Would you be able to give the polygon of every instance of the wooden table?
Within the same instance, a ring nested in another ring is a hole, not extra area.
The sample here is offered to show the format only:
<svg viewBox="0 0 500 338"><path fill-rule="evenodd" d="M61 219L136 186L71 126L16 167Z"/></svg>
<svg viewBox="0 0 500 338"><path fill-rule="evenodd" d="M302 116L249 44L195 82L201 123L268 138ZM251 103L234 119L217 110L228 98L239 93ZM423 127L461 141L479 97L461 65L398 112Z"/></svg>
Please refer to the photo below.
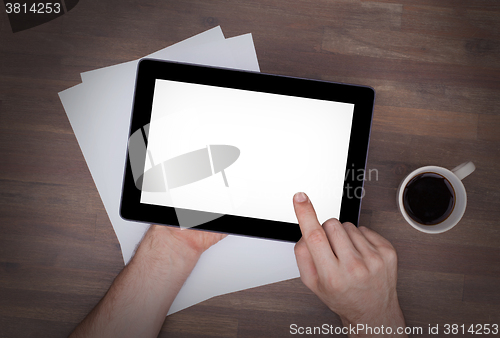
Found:
<svg viewBox="0 0 500 338"><path fill-rule="evenodd" d="M32 29L12 34L5 11L0 18L0 337L54 337L67 335L101 298L123 265L118 242L57 94L79 82L81 72L136 59L220 24L227 37L252 32L262 72L374 86L377 94L368 164L368 169L376 169L379 175L366 182L366 195L363 202L361 223L379 232L393 243L399 254L399 298L409 326L423 328L424 336L429 336L427 327L439 324L441 334L445 324L500 324L500 6L497 0L394 0L362 1L358 0L154 1L81 1L78 5L64 16ZM273 337L290 336L290 324L301 326L340 325L339 319L297 279L213 298L168 317L160 336L177 337ZM395 199L398 183L412 170L428 164L451 168L469 159L476 164L478 170L464 180L468 195L468 206L464 218L453 230L439 235L426 235L411 228L397 211Z"/></svg>

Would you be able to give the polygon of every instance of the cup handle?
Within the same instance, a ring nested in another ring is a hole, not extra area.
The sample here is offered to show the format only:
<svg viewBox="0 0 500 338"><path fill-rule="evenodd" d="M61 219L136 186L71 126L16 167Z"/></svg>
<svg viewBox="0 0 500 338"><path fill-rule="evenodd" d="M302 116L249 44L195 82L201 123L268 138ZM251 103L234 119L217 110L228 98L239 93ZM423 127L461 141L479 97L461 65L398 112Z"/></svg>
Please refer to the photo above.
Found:
<svg viewBox="0 0 500 338"><path fill-rule="evenodd" d="M465 162L452 169L451 171L461 180L462 180L473 172L474 172L476 168L473 162Z"/></svg>

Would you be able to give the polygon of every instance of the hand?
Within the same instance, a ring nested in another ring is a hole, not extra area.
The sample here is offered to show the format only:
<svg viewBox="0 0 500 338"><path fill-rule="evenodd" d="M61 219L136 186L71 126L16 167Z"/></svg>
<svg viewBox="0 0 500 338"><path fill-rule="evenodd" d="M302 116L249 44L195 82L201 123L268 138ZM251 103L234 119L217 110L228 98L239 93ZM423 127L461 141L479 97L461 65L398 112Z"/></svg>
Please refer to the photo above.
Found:
<svg viewBox="0 0 500 338"><path fill-rule="evenodd" d="M146 233L135 254L131 261L117 277L103 299L99 303L74 331L70 337L157 337L169 309L182 286L185 282L203 252L226 235L193 230L181 230L177 228L156 225L152 225Z"/></svg>
<svg viewBox="0 0 500 338"><path fill-rule="evenodd" d="M226 234L188 229L183 229L167 226L155 225L151 225L142 242L149 243L144 250L151 250L163 253L166 251L181 253L184 255L192 253L198 256L210 247L218 242L227 236ZM142 250L140 246L138 250Z"/></svg>
<svg viewBox="0 0 500 338"><path fill-rule="evenodd" d="M152 274L156 272L163 273L173 267L177 267L189 274L196 264L199 258L204 251L227 236L219 233L187 229L182 229L174 227L157 225L151 225L140 244L135 255L129 264L137 263L149 266L148 273Z"/></svg>
<svg viewBox="0 0 500 338"><path fill-rule="evenodd" d="M336 219L329 219L321 227L312 204L307 196L303 193L297 193L293 198L295 211L302 233L302 237L295 247L295 252L301 278L304 284L316 294L329 308L340 316L344 326L360 324L368 325L372 327L391 326L394 332L399 327L405 327L404 318L398 302L396 289L397 275L397 258L395 249L388 241L373 231L365 227L356 228L351 222L342 224Z"/></svg>
<svg viewBox="0 0 500 338"><path fill-rule="evenodd" d="M172 239L178 242L179 244L184 245L198 252L202 253L215 244L226 237L228 235L214 232L186 229L183 230L178 228L168 227L161 227L166 229Z"/></svg>

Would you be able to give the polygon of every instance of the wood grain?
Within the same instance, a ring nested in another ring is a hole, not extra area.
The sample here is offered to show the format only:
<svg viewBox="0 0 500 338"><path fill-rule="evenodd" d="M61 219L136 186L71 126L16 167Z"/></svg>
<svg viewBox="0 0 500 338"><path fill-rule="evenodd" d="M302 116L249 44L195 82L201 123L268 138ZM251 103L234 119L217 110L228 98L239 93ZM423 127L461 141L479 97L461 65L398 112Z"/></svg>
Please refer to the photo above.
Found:
<svg viewBox="0 0 500 338"><path fill-rule="evenodd" d="M65 337L97 303L123 266L120 247L57 93L81 82L80 73L141 57L220 24L226 37L252 32L262 72L373 86L377 94L367 169L377 172L366 183L360 223L377 231L392 242L399 254L398 294L408 325L425 329L421 337L429 337L428 325L500 323L500 132L500 4L495 0L317 0L256 0L116 1L86 0L56 20L22 32L12 33L5 12L0 15L0 337ZM289 337L291 323L301 326L341 325L339 318L300 282L299 278L213 298L166 318L160 337ZM469 159L477 165L477 171L463 181L468 193L468 207L463 219L454 229L434 237L417 231L406 224L396 207L396 190L400 181L414 169L428 164L451 168Z"/></svg>
<svg viewBox="0 0 500 338"><path fill-rule="evenodd" d="M423 136L432 136L438 134L442 137L461 139L477 139L478 135L478 115L467 113L459 113L442 111L407 108L399 108L378 106L374 112L373 126L376 128L383 127L385 131L398 134L409 134Z"/></svg>

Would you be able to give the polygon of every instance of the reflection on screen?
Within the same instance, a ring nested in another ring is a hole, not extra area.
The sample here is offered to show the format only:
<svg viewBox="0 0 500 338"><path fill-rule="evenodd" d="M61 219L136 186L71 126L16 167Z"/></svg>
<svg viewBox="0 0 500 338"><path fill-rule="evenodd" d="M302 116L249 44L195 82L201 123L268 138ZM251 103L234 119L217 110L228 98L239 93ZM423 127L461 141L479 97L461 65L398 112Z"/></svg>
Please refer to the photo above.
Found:
<svg viewBox="0 0 500 338"><path fill-rule="evenodd" d="M194 84L157 79L154 93L151 122L132 135L129 144L147 148L146 164L141 163L141 175L134 175L137 185L141 190L141 203L210 212L221 215L228 214L277 221L296 223L292 202L294 192L305 191L313 202L320 221L339 216L354 105L350 104ZM190 223L209 221L187 219L186 227L198 225ZM131 142L135 138L139 140L147 137L147 142Z"/></svg>

